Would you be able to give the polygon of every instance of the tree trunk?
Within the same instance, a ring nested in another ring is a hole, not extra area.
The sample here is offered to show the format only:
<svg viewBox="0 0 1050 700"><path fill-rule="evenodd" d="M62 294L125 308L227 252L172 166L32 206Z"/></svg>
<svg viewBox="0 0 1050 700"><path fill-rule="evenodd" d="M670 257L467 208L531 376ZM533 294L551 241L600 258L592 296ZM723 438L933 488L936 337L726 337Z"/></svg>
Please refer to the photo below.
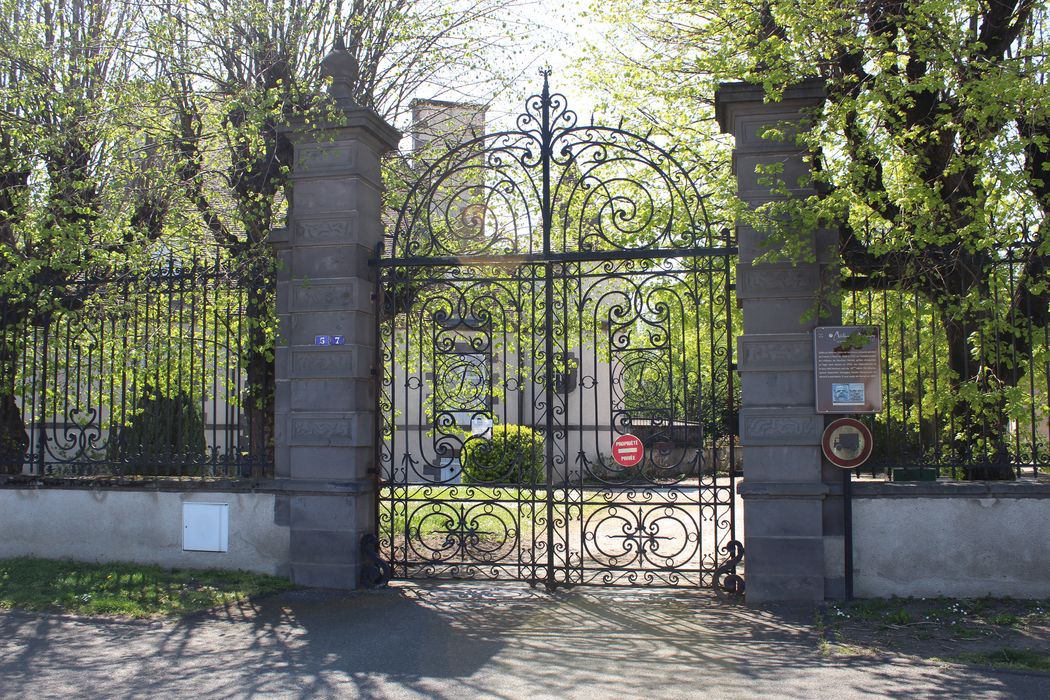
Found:
<svg viewBox="0 0 1050 700"><path fill-rule="evenodd" d="M243 470L241 475L259 478L269 476L274 462L274 401L275 373L273 342L265 330L272 320L274 299L271 269L273 262L269 256L250 260L244 282L247 286L246 293L247 347L245 356L246 384L245 414L249 444L250 474Z"/></svg>
<svg viewBox="0 0 1050 700"><path fill-rule="evenodd" d="M989 364L980 359L980 353L975 359L970 336L979 323L978 319L951 319L945 312L942 316L949 349L949 366L952 371L951 388L953 395L958 397L962 386L967 383L977 383L984 394L991 397L991 404L981 404L976 411L969 402L957 398L953 406L954 429L951 458L960 462L966 480L1014 480L1016 475L1010 460L1008 444L1009 434L1005 408L1005 397L1002 392L988 386ZM982 443L977 451L973 450L976 443Z"/></svg>
<svg viewBox="0 0 1050 700"><path fill-rule="evenodd" d="M8 326L3 329L4 337L0 338L0 473L12 475L21 474L25 460L25 454L30 442L22 412L16 402L14 392L15 379L18 368L18 354L14 338L23 324L14 324L14 327ZM6 313L2 319L7 324Z"/></svg>
<svg viewBox="0 0 1050 700"><path fill-rule="evenodd" d="M11 393L0 393L0 473L12 475L22 474L26 451L29 445L29 438L21 411L16 403L15 398Z"/></svg>

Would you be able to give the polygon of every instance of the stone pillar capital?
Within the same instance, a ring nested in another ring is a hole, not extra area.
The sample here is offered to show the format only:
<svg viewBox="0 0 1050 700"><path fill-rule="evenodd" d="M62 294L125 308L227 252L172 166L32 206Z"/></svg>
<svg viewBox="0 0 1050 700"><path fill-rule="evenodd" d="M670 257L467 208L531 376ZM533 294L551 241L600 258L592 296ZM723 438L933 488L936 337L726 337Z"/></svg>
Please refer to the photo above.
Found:
<svg viewBox="0 0 1050 700"><path fill-rule="evenodd" d="M736 136L740 134L743 120L749 117L758 117L775 121L780 120L803 119L807 111L820 106L826 99L825 82L818 78L811 78L785 89L779 100L767 101L764 86L743 82L721 83L716 91L715 102L716 119L722 132Z"/></svg>
<svg viewBox="0 0 1050 700"><path fill-rule="evenodd" d="M372 109L361 107L348 99L330 98L336 110L336 114L333 118L315 122L308 122L303 119L293 119L279 129L296 145L303 144L323 144L330 141L351 138L367 141L376 154L381 156L396 149L403 135Z"/></svg>

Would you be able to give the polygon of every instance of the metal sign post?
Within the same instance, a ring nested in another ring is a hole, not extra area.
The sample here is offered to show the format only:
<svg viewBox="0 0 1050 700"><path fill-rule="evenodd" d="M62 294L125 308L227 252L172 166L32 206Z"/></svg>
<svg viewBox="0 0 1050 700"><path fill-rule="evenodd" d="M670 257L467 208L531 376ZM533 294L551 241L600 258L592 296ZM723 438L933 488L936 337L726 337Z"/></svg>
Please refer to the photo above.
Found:
<svg viewBox="0 0 1050 700"><path fill-rule="evenodd" d="M829 462L842 469L843 491L845 595L847 600L853 599L852 507L851 470L860 465L870 457L873 445L871 432L865 424L853 418L843 417L834 420L826 426L821 441L822 451Z"/></svg>
<svg viewBox="0 0 1050 700"><path fill-rule="evenodd" d="M822 414L844 414L877 413L882 410L882 367L879 326L833 326L815 328L814 333L816 412ZM855 418L837 418L826 426L822 440L822 451L829 462L842 469L845 598L850 601L853 597L852 471L870 457L873 445L872 435L867 426Z"/></svg>

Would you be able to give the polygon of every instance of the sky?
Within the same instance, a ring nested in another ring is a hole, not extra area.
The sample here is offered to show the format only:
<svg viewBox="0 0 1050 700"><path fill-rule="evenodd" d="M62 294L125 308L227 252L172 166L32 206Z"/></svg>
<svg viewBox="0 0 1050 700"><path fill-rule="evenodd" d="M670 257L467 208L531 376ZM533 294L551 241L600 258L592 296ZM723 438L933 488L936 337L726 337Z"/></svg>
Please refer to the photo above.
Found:
<svg viewBox="0 0 1050 700"><path fill-rule="evenodd" d="M539 26L543 43L533 47L519 74L518 86L528 86L537 92L542 83L538 71L545 65L552 69L551 83L554 91L563 93L569 98L570 104L580 116L589 115L594 106L594 98L579 87L573 76L574 69L581 59L588 44L601 44L605 38L602 26L591 20L581 17L593 0L568 0L564 2L553 0L538 0L525 15Z"/></svg>
<svg viewBox="0 0 1050 700"><path fill-rule="evenodd" d="M552 90L566 95L570 106L583 122L589 120L595 104L595 96L587 92L573 76L574 69L583 56L588 44L600 44L604 39L603 27L583 14L594 0L524 0L517 12L519 20L533 24L536 29L519 37L520 63L508 71L510 84L499 90L490 103L488 117L489 123L511 125L515 117L523 110L525 98L532 94L538 94L542 86L541 68L546 66L552 69L551 84ZM488 96L478 96L487 102Z"/></svg>

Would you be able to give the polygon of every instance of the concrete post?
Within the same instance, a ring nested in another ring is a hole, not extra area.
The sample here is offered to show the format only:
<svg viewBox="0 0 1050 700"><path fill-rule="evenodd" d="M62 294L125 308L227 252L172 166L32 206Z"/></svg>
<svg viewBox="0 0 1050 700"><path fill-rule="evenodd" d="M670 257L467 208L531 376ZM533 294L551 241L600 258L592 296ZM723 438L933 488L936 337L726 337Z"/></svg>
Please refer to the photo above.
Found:
<svg viewBox="0 0 1050 700"><path fill-rule="evenodd" d="M272 239L278 258L277 304L275 473L286 492L284 500L291 533L290 572L295 584L348 589L357 587L361 565L360 544L362 535L373 531L375 495L373 483L376 431L374 372L376 307L373 271L368 264L383 236L381 156L396 147L401 135L372 111L355 105L351 97L351 78L357 73L352 56L339 44L322 64L322 72L333 81L328 93L343 118L328 123L293 126L289 131L294 144L293 193L287 229L273 231Z"/></svg>
<svg viewBox="0 0 1050 700"><path fill-rule="evenodd" d="M837 259L830 231L813 231L811 241L815 262L752 264L767 249L765 233L743 225L737 227L739 246L737 297L743 312L743 334L738 340L738 365L741 383L740 442L743 447L744 479L740 487L745 513L746 593L749 602L784 600L822 601L825 597L840 597L844 590L840 474L823 465L820 441L825 419L816 413L812 329L818 325L838 323L838 315L815 317L819 291ZM793 135L806 127L806 114L824 102L823 83L813 80L788 89L778 103L765 103L763 87L747 84L722 84L716 98L716 115L722 130L735 136L734 166L739 196L753 208L776 199L813 194L805 179L811 169ZM789 192L774 192L756 169L775 162L784 166L780 177ZM764 132L771 126L787 138L769 139Z"/></svg>

